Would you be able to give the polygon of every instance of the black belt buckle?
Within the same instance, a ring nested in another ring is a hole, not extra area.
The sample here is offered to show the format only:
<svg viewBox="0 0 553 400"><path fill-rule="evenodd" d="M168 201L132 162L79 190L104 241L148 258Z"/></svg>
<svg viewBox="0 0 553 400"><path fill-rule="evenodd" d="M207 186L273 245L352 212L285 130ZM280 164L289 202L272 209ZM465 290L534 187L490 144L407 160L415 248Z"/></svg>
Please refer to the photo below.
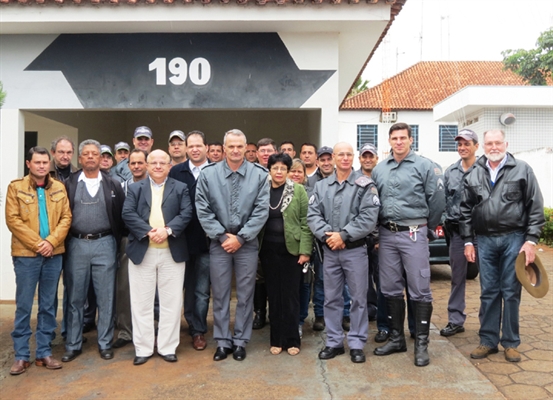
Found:
<svg viewBox="0 0 553 400"><path fill-rule="evenodd" d="M394 222L390 222L388 223L389 229L390 231L395 233L399 232L398 225Z"/></svg>

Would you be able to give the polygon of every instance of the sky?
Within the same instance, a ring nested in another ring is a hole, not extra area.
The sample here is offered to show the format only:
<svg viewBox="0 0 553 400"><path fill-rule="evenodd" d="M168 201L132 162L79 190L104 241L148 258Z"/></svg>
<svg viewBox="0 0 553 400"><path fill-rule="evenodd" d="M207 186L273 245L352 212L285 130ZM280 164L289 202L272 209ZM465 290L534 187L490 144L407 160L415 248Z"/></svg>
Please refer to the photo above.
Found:
<svg viewBox="0 0 553 400"><path fill-rule="evenodd" d="M363 79L369 80L369 86L373 86L420 61L499 61L503 59L501 52L508 49L533 49L540 34L553 26L553 0L408 0L362 74Z"/></svg>

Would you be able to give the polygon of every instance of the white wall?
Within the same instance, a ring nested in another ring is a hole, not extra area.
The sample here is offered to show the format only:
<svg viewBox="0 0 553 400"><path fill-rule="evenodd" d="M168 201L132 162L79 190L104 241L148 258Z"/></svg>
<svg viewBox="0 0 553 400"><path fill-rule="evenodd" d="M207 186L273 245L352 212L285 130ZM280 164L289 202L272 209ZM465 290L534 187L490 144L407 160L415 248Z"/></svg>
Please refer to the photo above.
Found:
<svg viewBox="0 0 553 400"><path fill-rule="evenodd" d="M397 111L397 121L419 126L419 149L417 153L431 159L445 168L455 162L459 158L457 152L439 152L439 125L456 125L456 122L434 122L432 111ZM339 117L340 133L336 141L345 141L351 143L355 148L357 141L357 126L367 124L369 125L378 124L378 149L380 161L389 155L390 147L388 143L388 132L392 123L380 123L380 111L374 110L370 111L341 111ZM355 167L359 167L358 159L356 160ZM336 142L329 144L332 145Z"/></svg>

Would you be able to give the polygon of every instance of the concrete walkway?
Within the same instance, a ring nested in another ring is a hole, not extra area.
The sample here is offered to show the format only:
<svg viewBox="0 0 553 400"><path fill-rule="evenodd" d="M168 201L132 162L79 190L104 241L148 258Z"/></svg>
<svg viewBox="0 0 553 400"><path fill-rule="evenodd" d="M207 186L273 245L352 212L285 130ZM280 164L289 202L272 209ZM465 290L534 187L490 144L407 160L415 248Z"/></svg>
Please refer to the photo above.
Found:
<svg viewBox="0 0 553 400"><path fill-rule="evenodd" d="M439 336L438 330L447 324L447 302L450 284L449 266L432 266L432 286L434 298L434 310L430 349L431 364L423 368L413 366L413 340L408 339L408 352L379 358L372 354L375 344L373 339L376 329L374 322L370 323L370 338L365 350L368 361L364 364L352 364L348 353L328 361L320 361L316 356L324 344L324 334L311 331L312 312L305 327L301 353L294 357L284 353L274 357L269 352L269 327L253 332L245 362L236 362L232 358L216 363L211 360L216 346L211 339L206 350L199 352L193 349L183 320L178 363L170 364L155 356L145 365L133 366L134 349L132 345L116 350L114 360L105 361L100 358L95 344L96 332L87 333L88 343L83 346L83 354L56 372L32 365L26 373L16 377L8 375L13 359L13 347L10 335L15 307L11 304L0 304L0 382L2 399L30 399L39 398L72 399L165 399L170 398L239 399L351 399L374 398L397 399L545 399L553 397L553 292L542 299L534 299L523 290L521 309L521 343L522 362L506 363L502 351L483 360L471 360L468 353L478 345L479 279L467 282L467 311L466 332L447 338ZM551 288L553 275L553 249L542 247L541 258L548 271ZM64 352L63 343L59 337L54 341L53 354L59 359ZM210 324L209 339L213 333Z"/></svg>

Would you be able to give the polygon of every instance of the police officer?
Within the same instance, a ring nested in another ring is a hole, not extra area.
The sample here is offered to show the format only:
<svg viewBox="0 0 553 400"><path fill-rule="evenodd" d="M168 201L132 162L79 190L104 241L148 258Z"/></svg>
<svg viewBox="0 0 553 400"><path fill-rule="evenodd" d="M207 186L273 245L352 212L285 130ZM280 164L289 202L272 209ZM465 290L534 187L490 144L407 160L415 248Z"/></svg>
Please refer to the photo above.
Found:
<svg viewBox="0 0 553 400"><path fill-rule="evenodd" d="M413 140L410 126L405 123L396 123L389 128L389 142L392 148L390 156L374 168L372 177L376 184L382 204L379 217L380 226L379 267L381 289L387 301L391 332L390 339L384 346L375 349L374 353L380 356L407 351L404 333L405 305L403 294L405 287L404 271L407 278L407 284L415 310L416 323L415 346L415 366L428 366L429 358L427 350L430 320L432 312L432 296L430 286L430 277L429 254L427 236L429 230L434 230L440 221L445 205L443 176L440 168L430 160L417 155L411 148Z"/></svg>
<svg viewBox="0 0 553 400"><path fill-rule="evenodd" d="M246 358L246 345L251 337L253 317L253 301L258 255L258 243L257 236L267 220L269 212L269 186L267 170L260 165L245 161L246 137L240 130L234 129L225 133L224 144L225 158L219 163L215 163L204 167L197 180L196 199L197 216L205 232L210 239L210 270L213 300L214 336L218 346L214 356L214 362L226 359L228 354L233 353L234 360L241 361ZM230 296L233 270L236 278L236 289L237 301L235 317L234 332L232 336L229 328L230 318Z"/></svg>
<svg viewBox="0 0 553 400"><path fill-rule="evenodd" d="M325 296L324 315L327 331L326 347L319 353L319 359L327 360L344 353L344 332L341 324L343 309L343 290L345 282L349 285L352 302L351 307L351 325L347 339L352 362L357 363L366 362L363 350L368 334L367 296L368 282L368 262L365 238L375 229L380 205L375 185L371 179L352 170L353 156L353 149L348 143L340 142L334 146L333 155L337 170L329 177L316 183L310 202L307 220L310 228L318 240L324 243L323 271L325 284L324 291Z"/></svg>
<svg viewBox="0 0 553 400"><path fill-rule="evenodd" d="M445 173L446 217L445 226L449 241L449 253L451 269L451 291L448 304L448 325L439 331L442 336L451 336L464 331L464 323L466 319L465 308L465 294L466 278L468 262L464 254L464 241L459 233L460 204L462 198L464 177L474 169L476 158L476 152L479 146L477 133L468 129L462 129L455 138L457 145L457 150L461 158L447 169Z"/></svg>

